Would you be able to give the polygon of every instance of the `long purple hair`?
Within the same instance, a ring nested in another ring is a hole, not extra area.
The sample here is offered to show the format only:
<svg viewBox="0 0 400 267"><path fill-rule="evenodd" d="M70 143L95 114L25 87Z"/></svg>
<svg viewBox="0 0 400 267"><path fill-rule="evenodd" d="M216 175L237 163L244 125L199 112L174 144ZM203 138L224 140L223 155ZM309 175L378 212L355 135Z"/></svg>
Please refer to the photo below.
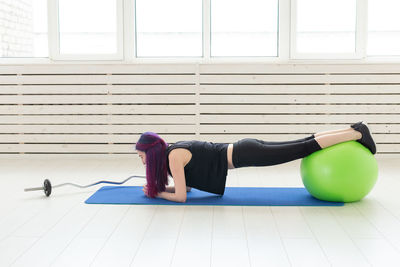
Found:
<svg viewBox="0 0 400 267"><path fill-rule="evenodd" d="M148 195L153 198L160 192L165 191L166 187L168 184L168 178L166 162L166 149L168 145L162 138L155 133L151 132L144 132L140 137L136 144L136 150L145 152L146 156L146 175Z"/></svg>

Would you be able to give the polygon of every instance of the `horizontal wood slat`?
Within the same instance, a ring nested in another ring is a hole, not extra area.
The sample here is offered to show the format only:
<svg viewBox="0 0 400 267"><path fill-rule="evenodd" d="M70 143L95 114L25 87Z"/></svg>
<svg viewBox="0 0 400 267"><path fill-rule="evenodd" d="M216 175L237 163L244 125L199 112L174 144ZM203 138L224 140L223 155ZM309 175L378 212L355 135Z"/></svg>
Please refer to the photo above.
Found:
<svg viewBox="0 0 400 267"><path fill-rule="evenodd" d="M78 143L87 144L104 143L106 144L111 143L134 144L139 138L141 134L1 134L1 143ZM196 139L194 132L193 134L162 134L162 138L164 138L166 142L171 143L183 140L192 140Z"/></svg>
<svg viewBox="0 0 400 267"><path fill-rule="evenodd" d="M351 104L345 104L339 105L322 103L316 103L312 104L297 104L293 105L283 104L264 104L240 105L226 104L222 105L214 104L200 105L199 109L201 114L254 114L291 114L295 115L308 114L382 114L399 114L400 112L399 105L395 104L394 105L382 104L378 105L374 104L365 105ZM1 105L0 107L0 113L1 111Z"/></svg>
<svg viewBox="0 0 400 267"><path fill-rule="evenodd" d="M197 108L194 104L182 105L159 105L0 105L0 115L15 114L55 114L127 114L148 114L195 114L198 108L200 114L240 114L244 113L253 114L325 114L329 113L334 114L379 114L392 113L396 114L400 112L398 105L372 105L361 105L353 104L339 105L323 104L323 106L316 104L301 104L291 105L283 104L279 105L263 104L259 105L255 104L251 105L221 105L213 104L201 105Z"/></svg>
<svg viewBox="0 0 400 267"><path fill-rule="evenodd" d="M121 74L119 73L134 74L177 74L175 73L194 74L197 70L197 66L193 64L184 64L180 63L178 64L52 64L16 65L0 65L0 73L3 74L60 74L101 74L114 73Z"/></svg>
<svg viewBox="0 0 400 267"><path fill-rule="evenodd" d="M304 104L307 103L313 104L318 103L356 103L365 104L388 103L392 103L396 104L400 103L400 95L392 95L388 96L384 95L360 95L355 96L339 95L315 95L311 96L307 95L228 95L224 96L218 95L200 95L200 103L247 103L267 103L271 104L282 103L289 103L293 104L300 103Z"/></svg>
<svg viewBox="0 0 400 267"><path fill-rule="evenodd" d="M123 85L118 85L19 85L21 86L16 85L10 86L4 85L0 87L0 95L3 94L69 94L73 95L80 94L175 94L195 94L196 90L196 86L191 85Z"/></svg>
<svg viewBox="0 0 400 267"><path fill-rule="evenodd" d="M0 116L0 124L192 124L195 117L194 115L182 115L178 116L170 115L72 115L66 116L56 115L29 115L21 116L16 115L12 116Z"/></svg>
<svg viewBox="0 0 400 267"><path fill-rule="evenodd" d="M10 153L14 153L18 152L22 150L26 153L80 153L83 151L88 154L93 153L122 153L126 154L135 152L133 145L107 144L89 144L91 145L83 144L0 144L0 151Z"/></svg>
<svg viewBox="0 0 400 267"><path fill-rule="evenodd" d="M181 115L177 116L169 115L81 115L69 116L53 115L49 116L43 115L33 115L21 116L16 115L12 116L0 116L0 124L185 124L194 125L195 115ZM240 124L279 123L297 123L300 117L303 123L349 123L364 120L370 123L400 123L400 117L398 114L390 115L386 114L374 115L330 115L332 114L324 115L270 115L259 115L255 114L247 115L246 114L234 115L219 114L217 115L200 115L200 124Z"/></svg>
<svg viewBox="0 0 400 267"><path fill-rule="evenodd" d="M259 83L272 84L343 84L352 84L356 83L361 84L378 84L393 83L400 84L400 75L396 74L386 75L388 74L376 75L331 75L327 74L317 75L292 75L288 74L282 75L258 75L200 75L200 84L255 84Z"/></svg>
<svg viewBox="0 0 400 267"><path fill-rule="evenodd" d="M363 120L369 123L400 123L400 114L390 115L385 114L377 115L315 115L259 115L224 115L218 114L220 115L200 115L200 124L232 124L237 123L248 124L271 123L285 123L289 124L298 123L300 119L302 123L348 123L355 122Z"/></svg>
<svg viewBox="0 0 400 267"><path fill-rule="evenodd" d="M225 134L221 135L209 134L202 134L199 139L204 141L217 142L228 143L232 143L244 138L253 138L262 140L266 141L279 142L294 140L301 139L312 134L286 134L288 133L282 134L258 134L236 133L234 134ZM397 143L400 137L400 133L398 134L382 134L374 133L374 139L378 145L384 143Z"/></svg>
<svg viewBox="0 0 400 267"><path fill-rule="evenodd" d="M82 75L77 75L73 76L69 75L0 75L0 84L124 84L128 83L137 84L194 84L194 75L123 75L102 75L84 74Z"/></svg>
<svg viewBox="0 0 400 267"><path fill-rule="evenodd" d="M400 154L400 64L274 64L254 63L231 64L66 64L0 65L0 153L83 154L134 154L134 143L144 131L155 131L171 143L183 140L202 140L214 142L234 142L242 138L256 138L268 141L282 141L298 139L317 132L344 128L355 122L362 120L367 122L376 141L378 154Z"/></svg>
<svg viewBox="0 0 400 267"><path fill-rule="evenodd" d="M170 133L179 134L196 134L196 124L191 125L78 125L74 127L66 125L0 125L0 133L12 133L16 134L25 133L36 133L40 134L53 133L96 134L116 134L120 133L129 134L139 134L149 130L161 134ZM275 133L284 134L288 133L309 134L319 131L326 131L339 128L349 127L348 123L336 123L306 124L302 123L296 124L264 124L240 125L235 124L227 125L200 125L200 133L213 133L217 134L234 133ZM373 133L400 133L400 124L392 124L385 123L381 124L369 124Z"/></svg>
<svg viewBox="0 0 400 267"><path fill-rule="evenodd" d="M325 123L317 124L305 124L299 121L299 124L270 124L236 125L200 125L200 134L225 134L246 133L251 134L255 133L259 134L269 132L267 133L284 134L288 133L305 134L312 134L316 132L334 130L349 127L348 123L343 123L339 124L337 123L323 124ZM372 134L377 133L400 133L400 124L389 124L383 123L381 124L369 124Z"/></svg>
<svg viewBox="0 0 400 267"><path fill-rule="evenodd" d="M147 131L151 131L156 132L161 134L166 133L173 133L177 134L188 133L195 133L196 129L195 124L191 125L151 125L146 125L81 125L73 127L72 125L0 125L0 133L44 133L63 133L86 134L112 134L116 133L135 134L139 134Z"/></svg>
<svg viewBox="0 0 400 267"><path fill-rule="evenodd" d="M171 64L161 63L163 64L52 64L16 65L0 65L0 74L85 74L128 73L126 74L139 73L145 74L152 73L159 73L163 74L170 73L177 73L194 74L198 70L201 74L214 73L240 74L245 73L274 73L319 74L328 73L333 74L340 73L338 74L357 73L361 74L370 73L378 74L383 73L391 73L400 74L399 68L399 64L395 63L377 64L369 63L371 64L267 64L263 63L217 64L208 64L206 63L197 65L192 63L184 64L183 63Z"/></svg>
<svg viewBox="0 0 400 267"><path fill-rule="evenodd" d="M229 74L246 74L250 73L265 74L296 74L298 75L319 74L382 74L389 73L400 74L399 65L398 63L374 64L373 63L369 64L276 64L254 63L243 63L239 64L199 64L199 72L203 74L216 74L220 73Z"/></svg>
<svg viewBox="0 0 400 267"><path fill-rule="evenodd" d="M179 105L163 104L145 105L147 104L134 104L136 105L128 104L108 104L98 105L94 104L90 105L81 104L71 105L19 105L16 104L12 105L0 105L0 115L15 114L22 114L20 115L28 114L45 114L49 115L64 114L133 114L131 115L139 114L143 115L156 114L173 114L177 115L182 114L196 114L196 109L195 104L183 104L179 103Z"/></svg>
<svg viewBox="0 0 400 267"><path fill-rule="evenodd" d="M88 144L105 143L134 144L139 138L141 134L59 134L1 134L1 143L77 143ZM299 139L309 135L303 134L292 134L288 133L276 134L255 134L241 133L217 135L213 134L202 134L199 138L194 134L162 134L161 136L167 143L174 143L178 141L189 140L200 140L213 142L232 143L244 138L254 138L269 141L286 141ZM400 138L400 133L391 134L385 133L379 133L373 132L376 143L397 143Z"/></svg>
<svg viewBox="0 0 400 267"><path fill-rule="evenodd" d="M234 94L242 94L246 95L253 94L349 94L353 95L364 94L400 94L400 85L372 85L368 84L364 85L315 85L284 85L280 84L272 85L260 85L255 84L251 85L200 85L199 90L200 94L206 95L223 94L231 95Z"/></svg>
<svg viewBox="0 0 400 267"><path fill-rule="evenodd" d="M189 95L116 95L62 95L64 96L56 95L24 95L18 96L0 95L0 104L13 104L11 103L20 104L98 104L102 103L109 104L127 104L132 103L136 104L155 103L163 103L167 104L172 103L184 104L197 102L195 96Z"/></svg>
<svg viewBox="0 0 400 267"><path fill-rule="evenodd" d="M40 95L4 96L0 96L0 104L105 104L147 104L149 103L182 104L194 103L198 100L196 96L186 95L171 95L160 96L138 95L133 96L131 95L82 95L78 96L68 95L63 96L53 95ZM383 95L359 95L355 96L337 95L316 95L312 97L305 95L241 95L228 95L224 96L218 95L200 95L200 104L213 103L261 103L276 104L287 103L295 104L299 103L303 104L308 103L312 104L319 103L357 103L366 104L389 103L398 104L400 101L400 94L398 95L391 95L390 97Z"/></svg>
<svg viewBox="0 0 400 267"><path fill-rule="evenodd" d="M24 151L24 153L49 153L53 154L68 153L82 153L83 150L85 154L95 153L93 154L105 154L110 153L127 154L131 154L135 153L134 146L130 145L120 144L93 144L89 145L85 144L0 144L0 154L7 153L19 153L20 151ZM386 153L395 154L400 153L400 148L391 144L380 144L379 147L381 153Z"/></svg>

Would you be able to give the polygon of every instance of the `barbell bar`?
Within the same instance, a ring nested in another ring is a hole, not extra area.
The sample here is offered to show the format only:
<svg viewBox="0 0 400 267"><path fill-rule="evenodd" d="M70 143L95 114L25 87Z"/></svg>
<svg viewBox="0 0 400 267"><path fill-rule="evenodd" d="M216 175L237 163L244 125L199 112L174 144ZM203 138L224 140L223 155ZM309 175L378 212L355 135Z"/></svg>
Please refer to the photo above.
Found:
<svg viewBox="0 0 400 267"><path fill-rule="evenodd" d="M77 184L71 183L65 183L52 186L52 185L49 179L45 179L43 183L43 186L41 187L28 188L24 189L25 192L34 191L39 191L43 190L45 195L48 197L51 195L53 187L54 188L56 188L68 185L80 188L86 188L97 185L103 183L110 184L114 184L118 185L123 184L129 180L133 178L146 178L146 176L136 175L134 175L127 178L123 181L122 182L106 181L99 181L92 184L82 186Z"/></svg>

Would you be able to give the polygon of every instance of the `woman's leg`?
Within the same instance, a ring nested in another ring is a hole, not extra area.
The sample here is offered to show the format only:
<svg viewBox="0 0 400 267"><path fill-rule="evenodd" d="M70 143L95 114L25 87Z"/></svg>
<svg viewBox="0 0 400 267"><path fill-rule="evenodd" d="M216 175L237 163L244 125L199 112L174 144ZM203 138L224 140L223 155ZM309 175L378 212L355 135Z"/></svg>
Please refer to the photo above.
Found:
<svg viewBox="0 0 400 267"><path fill-rule="evenodd" d="M287 141L267 141L259 140L262 142L266 144L277 145L302 142L321 136L326 135L336 134L344 132L346 132L353 129L354 128L348 127L350 128L346 128L335 130L326 131L322 132L318 132L308 137L295 140Z"/></svg>
<svg viewBox="0 0 400 267"><path fill-rule="evenodd" d="M262 140L246 138L238 141L233 144L232 161L235 168L250 166L266 166L275 165L302 158L324 148L335 144L352 140L356 140L360 138L360 133L352 129L347 130L329 134L321 135L314 138L308 139L301 142L278 144L269 144Z"/></svg>
<svg viewBox="0 0 400 267"><path fill-rule="evenodd" d="M317 137L322 135L335 134L351 130L353 128L349 127L348 128L338 129L339 130L334 130L319 132L315 133L314 136Z"/></svg>
<svg viewBox="0 0 400 267"><path fill-rule="evenodd" d="M361 139L362 135L361 133L351 128L349 128L349 129L328 134L318 135L315 139L321 147L321 148L325 148L342 142Z"/></svg>
<svg viewBox="0 0 400 267"><path fill-rule="evenodd" d="M268 141L258 140L261 142L265 144L272 145L278 145L294 143L299 143L315 138L315 136L313 135L307 137L299 139L287 141Z"/></svg>
<svg viewBox="0 0 400 267"><path fill-rule="evenodd" d="M317 141L323 145L325 147L330 145L330 142L335 142L334 140L332 141L332 139L334 139L336 134L350 134L348 135L354 134L358 137L357 141L370 150L372 154L376 154L376 146L371 134L367 125L361 121L359 122L354 124L349 128L342 129L333 131L322 132L318 133L315 134ZM323 138L321 140L317 139L323 136L328 136L331 135L331 137L327 139Z"/></svg>
<svg viewBox="0 0 400 267"><path fill-rule="evenodd" d="M356 132L353 128L349 127L350 128L345 128L336 130L332 130L328 131L318 132L308 137L295 140L287 141L266 141L260 140L260 142L267 144L273 145L277 145L303 142L307 140L309 140L315 138L319 144L322 143L324 148L328 146L329 146L329 142L333 142L334 144L334 138L341 138L341 135L337 135L340 134L353 133L354 135L355 133L358 138L358 139L362 137L361 133L357 131ZM326 136L330 134L330 138L321 138L322 136ZM328 145L325 143L328 142ZM353 140L355 139L350 139Z"/></svg>

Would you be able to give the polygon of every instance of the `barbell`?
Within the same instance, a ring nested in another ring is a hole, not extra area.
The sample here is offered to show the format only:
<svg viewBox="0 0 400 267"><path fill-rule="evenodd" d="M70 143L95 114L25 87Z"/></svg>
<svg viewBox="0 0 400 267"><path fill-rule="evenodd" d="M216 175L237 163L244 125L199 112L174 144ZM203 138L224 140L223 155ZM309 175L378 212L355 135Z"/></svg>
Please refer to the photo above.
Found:
<svg viewBox="0 0 400 267"><path fill-rule="evenodd" d="M52 185L49 179L45 179L42 187L28 188L24 189L25 192L32 191L38 191L43 190L45 195L48 197L51 195L53 187L54 188L56 188L68 185L73 186L80 188L85 188L97 185L102 183L111 184L116 184L118 185L123 184L129 180L133 178L146 178L146 176L134 175L127 178L123 181L122 182L106 181L99 181L92 184L86 185L84 186L72 183L65 183L52 186Z"/></svg>

